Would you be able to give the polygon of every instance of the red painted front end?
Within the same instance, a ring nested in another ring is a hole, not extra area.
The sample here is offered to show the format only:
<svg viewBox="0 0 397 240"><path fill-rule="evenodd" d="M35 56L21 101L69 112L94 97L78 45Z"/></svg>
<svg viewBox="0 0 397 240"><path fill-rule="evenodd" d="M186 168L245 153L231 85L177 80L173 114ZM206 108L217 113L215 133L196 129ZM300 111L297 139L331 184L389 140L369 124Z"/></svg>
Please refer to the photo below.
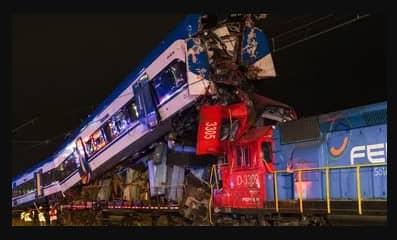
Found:
<svg viewBox="0 0 397 240"><path fill-rule="evenodd" d="M253 129L237 141L231 144L227 151L227 158L228 164L221 167L220 171L222 182L222 189L215 190L214 195L214 207L223 208L262 208L264 203L266 194L264 173L272 172L273 168L273 156L270 150L270 154L263 154L263 145L267 145L273 147L272 136L272 126L259 128ZM268 160L265 162L265 157Z"/></svg>
<svg viewBox="0 0 397 240"><path fill-rule="evenodd" d="M261 208L265 200L266 192L264 178L266 172L271 172L273 168L273 156L270 149L264 157L263 144L267 145L271 150L273 146L272 139L273 128L270 126L252 129L248 131L248 109L246 103L239 103L227 106L215 105L216 106L206 105L202 106L200 110L199 131L198 130L196 155L226 155L227 159L227 164L220 167L220 171L222 182L222 189L214 190L214 207L237 208ZM222 121L230 122L230 130L232 125L232 121L237 120L238 126L236 133L232 138L221 140L220 136L222 129ZM263 161L267 158L267 162Z"/></svg>
<svg viewBox="0 0 397 240"><path fill-rule="evenodd" d="M200 115L198 132L197 136L197 140L196 155L205 155L209 154L214 155L223 155L227 152L227 148L230 142L226 139L224 140L220 140L221 129L223 120L229 121L229 119L239 120L239 126L234 139L232 140L238 139L245 133L247 129L248 115L248 111L247 107L245 103L239 103L228 106L216 105L215 106L209 105L205 105L200 108Z"/></svg>

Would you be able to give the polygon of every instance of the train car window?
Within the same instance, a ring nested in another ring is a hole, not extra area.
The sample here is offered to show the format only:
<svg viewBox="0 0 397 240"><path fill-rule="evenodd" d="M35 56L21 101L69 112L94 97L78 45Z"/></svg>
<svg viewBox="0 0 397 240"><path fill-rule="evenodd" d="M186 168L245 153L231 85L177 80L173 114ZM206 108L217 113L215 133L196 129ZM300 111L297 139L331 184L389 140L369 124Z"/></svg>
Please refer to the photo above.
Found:
<svg viewBox="0 0 397 240"><path fill-rule="evenodd" d="M180 61L174 61L155 77L151 82L152 85L157 97L158 103L160 105L169 99L176 90L186 83L186 66L184 62Z"/></svg>
<svg viewBox="0 0 397 240"><path fill-rule="evenodd" d="M139 118L137 105L136 105L135 101L132 101L128 103L127 108L131 122L133 122Z"/></svg>
<svg viewBox="0 0 397 240"><path fill-rule="evenodd" d="M173 87L174 87L174 76L171 71L170 69L166 69L160 73L154 80L153 78L153 87L158 99L159 104L163 103L171 96Z"/></svg>
<svg viewBox="0 0 397 240"><path fill-rule="evenodd" d="M54 177L52 181L60 181L60 182L67 177L72 173L78 168L77 161L78 163L78 157L76 153L77 152L73 152L55 169L54 173Z"/></svg>
<svg viewBox="0 0 397 240"><path fill-rule="evenodd" d="M65 161L61 163L56 169L57 170L56 173L56 180L60 181L66 177L67 175L66 171L65 170Z"/></svg>
<svg viewBox="0 0 397 240"><path fill-rule="evenodd" d="M27 184L25 183L23 184L22 184L20 188L21 189L20 192L21 190L21 195L23 195L27 193Z"/></svg>
<svg viewBox="0 0 397 240"><path fill-rule="evenodd" d="M42 175L43 186L47 186L48 184L48 173L51 171L46 171L48 172L44 172Z"/></svg>
<svg viewBox="0 0 397 240"><path fill-rule="evenodd" d="M59 181L62 181L66 176L67 178L67 173L66 169L67 161L65 160L60 166L60 177Z"/></svg>
<svg viewBox="0 0 397 240"><path fill-rule="evenodd" d="M118 136L118 130L112 119L110 120L108 120L104 128L105 130L106 136L109 141L111 141L116 137Z"/></svg>
<svg viewBox="0 0 397 240"><path fill-rule="evenodd" d="M25 187L24 191L25 189L25 194L28 193L30 193L32 191L33 187L33 180L34 179L30 180L27 182L26 182Z"/></svg>
<svg viewBox="0 0 397 240"><path fill-rule="evenodd" d="M223 141L229 139L227 140L231 140L235 138L239 125L239 120L237 119L233 119L232 117L231 131L230 128L230 120L229 118L226 118L222 119L221 129L220 140Z"/></svg>
<svg viewBox="0 0 397 240"><path fill-rule="evenodd" d="M90 156L94 153L94 146L93 141L91 138L85 142L86 152L87 150L87 155Z"/></svg>
<svg viewBox="0 0 397 240"><path fill-rule="evenodd" d="M14 191L15 195L14 193L13 197L23 195L23 190L22 192L23 188L23 184L16 186L13 191Z"/></svg>
<svg viewBox="0 0 397 240"><path fill-rule="evenodd" d="M15 197L19 195L18 190L18 189L16 186L14 189L13 187L12 193L12 197Z"/></svg>
<svg viewBox="0 0 397 240"><path fill-rule="evenodd" d="M49 171L48 171L44 173L43 173L42 177L43 181L43 185L46 186L52 183L53 181L54 169Z"/></svg>
<svg viewBox="0 0 397 240"><path fill-rule="evenodd" d="M186 73L186 64L183 62L179 60L175 61L170 65L170 68L174 76L175 80L175 88L177 89L184 85L185 84L187 80Z"/></svg>
<svg viewBox="0 0 397 240"><path fill-rule="evenodd" d="M241 147L237 147L237 157L236 155L237 162L237 166L240 167L245 167L249 166L249 150L248 146L239 146Z"/></svg>
<svg viewBox="0 0 397 240"><path fill-rule="evenodd" d="M36 191L35 180L33 179L31 180L30 181L30 192Z"/></svg>
<svg viewBox="0 0 397 240"><path fill-rule="evenodd" d="M77 154L74 150L73 154L72 152L65 161L65 170L68 176L69 175L78 168L78 164L77 164L79 159Z"/></svg>
<svg viewBox="0 0 397 240"><path fill-rule="evenodd" d="M51 183L56 181L56 169L54 169L48 172L48 184L52 184Z"/></svg>
<svg viewBox="0 0 397 240"><path fill-rule="evenodd" d="M57 179L57 169L53 169L52 171L51 169L51 173L50 178L51 176L50 180L50 183L55 182Z"/></svg>
<svg viewBox="0 0 397 240"><path fill-rule="evenodd" d="M263 158L265 162L266 160L266 163L271 163L272 161L272 150L271 143L267 142L263 142L262 144L262 148Z"/></svg>
<svg viewBox="0 0 397 240"><path fill-rule="evenodd" d="M28 182L25 182L25 183L21 185L21 189L22 195L26 194L28 191Z"/></svg>
<svg viewBox="0 0 397 240"><path fill-rule="evenodd" d="M22 195L35 191L35 186L34 181L35 183L34 179L32 179L22 184L17 187L17 191L19 194L17 195Z"/></svg>
<svg viewBox="0 0 397 240"><path fill-rule="evenodd" d="M56 171L58 170L54 169L48 172L48 184L52 184L51 183L56 181Z"/></svg>
<svg viewBox="0 0 397 240"><path fill-rule="evenodd" d="M130 121L130 120L127 113L124 108L121 108L112 118L112 119L117 128L117 135L123 132L128 128Z"/></svg>
<svg viewBox="0 0 397 240"><path fill-rule="evenodd" d="M138 119L138 115L137 106L133 100L129 102L117 112L104 124L102 128L98 129L93 135L93 142L95 151L100 149L108 143L110 142L131 126L131 123Z"/></svg>
<svg viewBox="0 0 397 240"><path fill-rule="evenodd" d="M14 188L15 194L15 196L17 196L21 195L21 190L20 186L16 186L15 190Z"/></svg>
<svg viewBox="0 0 397 240"><path fill-rule="evenodd" d="M92 134L92 138L94 150L95 152L101 149L105 146L106 143L104 134L103 133L101 128Z"/></svg>
<svg viewBox="0 0 397 240"><path fill-rule="evenodd" d="M59 182L62 178L62 170L60 169L63 169L58 166L55 170L53 176L53 181L51 182L54 182L58 180Z"/></svg>

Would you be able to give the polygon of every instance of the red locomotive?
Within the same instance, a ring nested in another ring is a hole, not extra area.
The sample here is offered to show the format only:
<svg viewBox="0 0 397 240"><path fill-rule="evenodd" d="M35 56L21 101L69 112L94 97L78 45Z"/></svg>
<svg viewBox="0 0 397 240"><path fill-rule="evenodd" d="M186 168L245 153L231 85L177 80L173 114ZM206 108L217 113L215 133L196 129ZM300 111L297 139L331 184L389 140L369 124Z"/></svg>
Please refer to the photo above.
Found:
<svg viewBox="0 0 397 240"><path fill-rule="evenodd" d="M209 109L229 113L211 124L220 126L223 119L230 119L229 138L232 134L233 119L239 122L235 136L227 139L217 135L210 146L205 140L205 132L199 132L197 147L203 155L205 150L217 145L223 146L220 151L208 151L212 154L223 156L225 161L213 169L212 183L213 191L213 206L219 221L224 223L225 217L237 220L250 218L265 224L295 224L300 225L334 223L342 223L342 220L348 218L349 224L369 222L373 224L385 224L387 213L387 182L386 165L387 159L386 126L386 103L374 104L292 121L247 129L247 111L229 112L228 107L203 106L202 111L206 115L200 119L200 124L205 125ZM233 105L244 110L245 103ZM339 155L334 157L336 148Z"/></svg>

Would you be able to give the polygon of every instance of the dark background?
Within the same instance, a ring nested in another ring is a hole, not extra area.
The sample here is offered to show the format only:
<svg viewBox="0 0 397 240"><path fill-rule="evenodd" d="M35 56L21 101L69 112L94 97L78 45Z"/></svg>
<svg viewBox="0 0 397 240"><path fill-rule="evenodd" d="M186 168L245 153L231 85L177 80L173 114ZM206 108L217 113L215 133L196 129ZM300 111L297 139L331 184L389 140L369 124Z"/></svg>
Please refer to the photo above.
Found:
<svg viewBox="0 0 397 240"><path fill-rule="evenodd" d="M184 14L135 14L131 15L69 14L19 14L12 17L12 116L11 128L15 130L12 136L12 176L18 174L55 152L64 140L68 132L72 132L87 116L123 79L184 17ZM344 109L350 107L383 101L387 98L386 76L385 19L382 15L373 15L279 51L277 49L296 41L325 30L354 18L355 14L339 16L333 16L310 26L279 37L279 35L322 18L327 15L312 15L290 16L271 15L260 25L270 40L275 37L275 51L273 58L278 76L273 79L255 82L257 92L292 105L297 111L300 117ZM20 126L32 119L36 120L32 123L20 128Z"/></svg>

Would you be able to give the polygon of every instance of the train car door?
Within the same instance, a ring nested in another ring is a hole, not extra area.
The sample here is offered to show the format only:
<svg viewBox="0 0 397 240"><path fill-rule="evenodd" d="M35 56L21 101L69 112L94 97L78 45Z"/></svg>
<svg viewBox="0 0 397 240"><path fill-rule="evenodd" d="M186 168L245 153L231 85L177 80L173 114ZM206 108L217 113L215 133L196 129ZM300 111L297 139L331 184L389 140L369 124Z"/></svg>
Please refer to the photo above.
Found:
<svg viewBox="0 0 397 240"><path fill-rule="evenodd" d="M159 114L157 110L156 103L154 97L150 88L149 80L147 74L142 75L138 80L133 86L133 91L138 109L138 114L140 123L149 128L154 128L159 124L160 118Z"/></svg>
<svg viewBox="0 0 397 240"><path fill-rule="evenodd" d="M81 183L84 185L88 184L90 180L91 175L91 171L87 160L87 155L85 151L83 142L81 138L81 137L76 140L76 146L79 158L79 171L81 178Z"/></svg>
<svg viewBox="0 0 397 240"><path fill-rule="evenodd" d="M38 198L42 196L43 196L42 179L42 169L38 170L40 171L35 172L36 191L36 197Z"/></svg>

